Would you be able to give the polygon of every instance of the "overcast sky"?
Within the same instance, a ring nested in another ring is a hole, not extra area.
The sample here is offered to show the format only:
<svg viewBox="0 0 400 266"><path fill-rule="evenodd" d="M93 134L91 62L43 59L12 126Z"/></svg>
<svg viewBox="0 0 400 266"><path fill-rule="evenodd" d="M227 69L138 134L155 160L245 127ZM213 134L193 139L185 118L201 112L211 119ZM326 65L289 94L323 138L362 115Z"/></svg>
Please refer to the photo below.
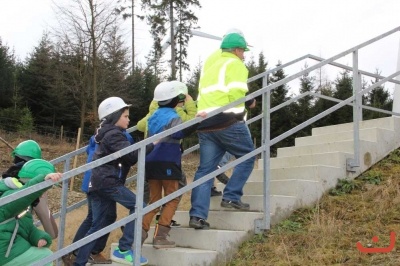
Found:
<svg viewBox="0 0 400 266"><path fill-rule="evenodd" d="M247 59L253 56L258 59L258 54L262 51L267 59L269 68L275 66L279 60L284 63L307 54L312 54L323 57L328 58L388 31L400 26L400 0L272 0L200 0L202 8L196 11L199 21L200 31L215 35L222 36L227 29L234 27L241 29L244 33L247 40L252 46L251 51L246 54ZM49 29L49 24L54 24L54 13L51 7L51 0L0 0L1 4L0 13L0 36L5 44L15 49L17 55L23 59L37 46L44 30ZM396 70L400 35L397 33L375 44L369 48L360 50L360 68L367 71L373 72L377 69L381 70L383 75L391 74ZM203 62L206 57L219 46L219 41L205 39L198 37L193 37L189 44L189 62L193 68L198 62ZM135 46L139 61L145 62L144 57L148 52L148 48L151 44L147 25L137 22L135 33L136 39ZM352 66L351 57L345 57L338 62ZM130 34L127 30L126 39L127 44L130 48ZM313 65L315 61L307 61L308 65ZM57 0L58 4L65 0Z"/></svg>

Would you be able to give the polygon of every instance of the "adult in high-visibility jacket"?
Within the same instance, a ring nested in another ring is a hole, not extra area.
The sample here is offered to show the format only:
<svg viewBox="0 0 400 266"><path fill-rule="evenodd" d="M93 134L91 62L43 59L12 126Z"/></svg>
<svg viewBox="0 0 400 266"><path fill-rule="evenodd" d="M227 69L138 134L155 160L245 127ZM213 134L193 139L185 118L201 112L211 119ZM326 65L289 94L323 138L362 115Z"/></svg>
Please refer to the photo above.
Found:
<svg viewBox="0 0 400 266"><path fill-rule="evenodd" d="M222 51L221 55L212 64L208 64L204 69L200 78L199 93L197 101L198 111L208 113L244 97L248 91L247 83L248 71L243 62L244 58L244 52L248 51L246 39L240 34L232 33L226 35L223 39L220 47ZM223 112L202 121L198 127L198 134L200 146L200 164L194 178L195 181L215 170L223 155L228 152L239 158L254 150L249 130L244 121L245 109L245 103L242 103ZM224 190L221 203L222 207L244 210L250 210L249 204L242 202L243 188L253 169L255 158L253 157L236 166L231 177ZM189 226L196 229L208 229L210 225L207 220L210 202L209 192L213 181L211 179L201 185L193 189L191 197L190 221Z"/></svg>

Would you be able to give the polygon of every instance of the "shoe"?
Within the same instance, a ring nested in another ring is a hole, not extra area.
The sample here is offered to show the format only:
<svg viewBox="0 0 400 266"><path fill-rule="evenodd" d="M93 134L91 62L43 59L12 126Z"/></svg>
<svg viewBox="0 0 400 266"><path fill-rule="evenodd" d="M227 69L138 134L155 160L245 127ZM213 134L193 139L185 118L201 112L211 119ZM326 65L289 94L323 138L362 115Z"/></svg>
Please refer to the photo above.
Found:
<svg viewBox="0 0 400 266"><path fill-rule="evenodd" d="M113 260L105 258L102 254L103 253L98 253L96 254L92 254L89 256L88 263L95 264L111 264Z"/></svg>
<svg viewBox="0 0 400 266"><path fill-rule="evenodd" d="M174 220L171 220L171 222L170 227L174 227L177 228L181 227L181 223L180 225L177 221Z"/></svg>
<svg viewBox="0 0 400 266"><path fill-rule="evenodd" d="M111 258L112 260L112 261L126 265L133 265L134 261L134 254L132 250L129 250L122 252L118 249L120 248L116 248L113 253ZM148 260L144 257L141 256L140 261L140 265L146 265L148 264Z"/></svg>
<svg viewBox="0 0 400 266"><path fill-rule="evenodd" d="M217 190L215 186L211 188L211 197L218 196L222 196L222 192Z"/></svg>
<svg viewBox="0 0 400 266"><path fill-rule="evenodd" d="M170 227L174 227L178 228L181 227L181 224L180 224L176 221L175 220L171 220ZM158 224L158 221L160 217L160 215L156 215L156 224Z"/></svg>
<svg viewBox="0 0 400 266"><path fill-rule="evenodd" d="M73 264L75 260L75 256L72 252L68 254L67 254L63 256L62 255L62 260L64 264L64 266L73 266Z"/></svg>
<svg viewBox="0 0 400 266"><path fill-rule="evenodd" d="M233 201L222 199L221 203L221 207L230 208L234 208L240 210L248 210L250 209L250 205L246 203L241 202L240 200L238 201Z"/></svg>
<svg viewBox="0 0 400 266"><path fill-rule="evenodd" d="M203 219L198 217L192 216L191 215L189 223L189 227L196 229L208 229L210 228L210 224Z"/></svg>
<svg viewBox="0 0 400 266"><path fill-rule="evenodd" d="M226 185L228 183L229 179L229 177L224 173L222 173L216 176L216 177L218 181Z"/></svg>
<svg viewBox="0 0 400 266"><path fill-rule="evenodd" d="M159 225L161 224L157 224L155 230L153 241L153 247L157 249L164 248L175 248L176 246L175 242L173 241L168 240L167 237L170 235L168 234L171 229L170 227Z"/></svg>

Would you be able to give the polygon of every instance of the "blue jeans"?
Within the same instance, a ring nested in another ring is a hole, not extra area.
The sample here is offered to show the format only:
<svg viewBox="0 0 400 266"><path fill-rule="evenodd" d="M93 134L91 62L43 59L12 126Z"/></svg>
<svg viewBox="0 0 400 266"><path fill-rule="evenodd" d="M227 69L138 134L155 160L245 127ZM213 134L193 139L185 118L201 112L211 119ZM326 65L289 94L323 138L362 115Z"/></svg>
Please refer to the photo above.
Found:
<svg viewBox="0 0 400 266"><path fill-rule="evenodd" d="M85 236L92 234L106 226L106 221L107 213L118 203L128 209L130 214L134 213L136 202L136 195L130 190L124 186L116 186L118 187L105 188L91 192L88 195L91 201L92 213L92 224L89 230ZM119 248L122 250L131 250L134 239L135 221L133 221L126 224L124 230L123 234L119 241ZM77 266L85 266L88 260L90 254L96 244L97 240L95 240L79 248L79 250L74 265Z"/></svg>
<svg viewBox="0 0 400 266"><path fill-rule="evenodd" d="M200 164L194 177L194 181L214 171L224 154L228 152L235 156L235 158L239 158L248 153L254 150L254 146L252 142L250 133L248 128L244 122L238 122L222 130L207 132L198 132L200 148ZM251 158L239 164L234 168L233 173L223 192L223 199L228 200L236 201L240 200L243 193L243 188L253 169L255 157ZM203 219L207 219L210 204L211 188L213 184L213 179L211 179L192 190L190 216L195 216Z"/></svg>
<svg viewBox="0 0 400 266"><path fill-rule="evenodd" d="M228 152L226 152L223 156L221 160L218 165L222 167L223 166L229 162L230 162L230 161L234 156Z"/></svg>
<svg viewBox="0 0 400 266"><path fill-rule="evenodd" d="M88 205L88 211L87 216L78 229L73 240L73 242L79 241L80 239L84 238L91 227L92 225L93 217L92 210L91 199L92 198L87 195ZM107 241L109 234L107 234L97 239L96 243L91 253L96 254L97 254L103 251L106 246ZM116 212L116 204L115 204L108 210L104 223L105 221L104 227L109 225L115 222L117 217Z"/></svg>

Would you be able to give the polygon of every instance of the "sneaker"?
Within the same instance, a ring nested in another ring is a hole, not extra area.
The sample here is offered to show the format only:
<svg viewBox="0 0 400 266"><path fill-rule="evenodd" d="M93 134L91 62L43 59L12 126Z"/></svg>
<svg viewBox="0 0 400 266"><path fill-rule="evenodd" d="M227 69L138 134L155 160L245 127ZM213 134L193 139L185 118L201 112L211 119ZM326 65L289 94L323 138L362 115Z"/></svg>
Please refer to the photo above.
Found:
<svg viewBox="0 0 400 266"><path fill-rule="evenodd" d="M122 252L118 249L120 248L116 248L113 253L111 258L112 260L112 261L126 265L133 265L134 261L134 254L132 250L129 250ZM148 264L148 260L144 257L141 256L140 261L140 265L146 265Z"/></svg>
<svg viewBox="0 0 400 266"><path fill-rule="evenodd" d="M229 177L224 173L222 173L216 176L216 177L218 181L226 185L228 183L229 179Z"/></svg>
<svg viewBox="0 0 400 266"><path fill-rule="evenodd" d="M222 196L222 192L217 190L217 189L215 186L211 188L211 197L218 196Z"/></svg>
<svg viewBox="0 0 400 266"><path fill-rule="evenodd" d="M170 227L181 227L181 224L180 224L176 221L175 220L171 220ZM156 223L157 225L160 217L160 215L156 215Z"/></svg>
<svg viewBox="0 0 400 266"><path fill-rule="evenodd" d="M96 254L91 254L89 257L88 262L92 264L111 264L113 260L105 258L102 254L103 253L98 253Z"/></svg>
<svg viewBox="0 0 400 266"><path fill-rule="evenodd" d="M177 221L174 220L171 220L170 228L171 227L176 227L174 228L181 227L181 223L180 225Z"/></svg>
<svg viewBox="0 0 400 266"><path fill-rule="evenodd" d="M68 254L67 254L63 256L62 255L62 260L64 264L64 266L73 266L73 264L75 260L75 256L72 252Z"/></svg>
<svg viewBox="0 0 400 266"><path fill-rule="evenodd" d="M240 210L248 210L250 209L250 205L246 203L241 202L240 200L238 201L234 201L222 199L221 203L221 207L230 208L234 208Z"/></svg>
<svg viewBox="0 0 400 266"><path fill-rule="evenodd" d="M189 223L189 227L196 229L208 229L210 228L210 224L203 219L198 217L192 216L191 215Z"/></svg>

